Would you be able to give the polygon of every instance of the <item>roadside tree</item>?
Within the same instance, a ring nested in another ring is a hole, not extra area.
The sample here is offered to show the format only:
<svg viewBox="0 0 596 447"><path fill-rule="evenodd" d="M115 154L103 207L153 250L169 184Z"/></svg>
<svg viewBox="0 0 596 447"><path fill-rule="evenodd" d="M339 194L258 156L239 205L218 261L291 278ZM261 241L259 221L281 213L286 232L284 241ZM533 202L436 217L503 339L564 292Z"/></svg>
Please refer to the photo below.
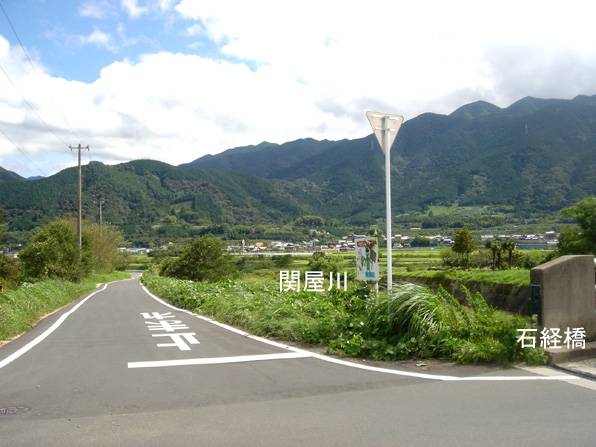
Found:
<svg viewBox="0 0 596 447"><path fill-rule="evenodd" d="M48 223L40 228L26 248L19 254L26 276L33 278L55 277L72 281L78 281L93 272L103 273L125 268L127 263L126 255L117 250L124 242L122 234L110 227L102 227L92 222L83 222L82 243L82 250L79 250L76 219L58 219Z"/></svg>

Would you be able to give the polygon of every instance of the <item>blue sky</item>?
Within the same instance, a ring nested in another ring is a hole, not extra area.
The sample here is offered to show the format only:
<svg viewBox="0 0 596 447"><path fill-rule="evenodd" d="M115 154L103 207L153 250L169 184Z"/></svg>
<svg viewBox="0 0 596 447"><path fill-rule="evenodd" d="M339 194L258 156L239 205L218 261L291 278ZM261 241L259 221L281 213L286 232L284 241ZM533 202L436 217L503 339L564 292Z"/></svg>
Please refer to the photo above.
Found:
<svg viewBox="0 0 596 447"><path fill-rule="evenodd" d="M592 23L596 7L591 1L556 2L548 0L485 2L462 0L417 2L397 0L379 0L375 2L327 0L280 1L130 0L0 0L0 99L0 166L25 176L50 175L77 162L68 145L91 146L84 159L113 164L146 157L175 165L234 147L258 144L263 141L282 143L300 138L330 139L359 138L372 133L364 112L371 110L405 115L406 120L425 112L447 114L467 103L483 100L505 107L526 96L570 99L579 94L596 95L596 30Z"/></svg>

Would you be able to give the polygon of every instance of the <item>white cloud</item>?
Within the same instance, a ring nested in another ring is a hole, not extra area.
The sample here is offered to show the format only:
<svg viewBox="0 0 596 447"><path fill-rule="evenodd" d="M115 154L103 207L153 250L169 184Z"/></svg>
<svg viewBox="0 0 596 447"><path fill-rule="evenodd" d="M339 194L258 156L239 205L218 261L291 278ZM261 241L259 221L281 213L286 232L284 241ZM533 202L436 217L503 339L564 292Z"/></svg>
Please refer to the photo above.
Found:
<svg viewBox="0 0 596 447"><path fill-rule="evenodd" d="M104 0L88 0L81 4L78 10L78 12L81 16L86 17L99 19L103 19L107 17L109 12L111 8L109 4Z"/></svg>
<svg viewBox="0 0 596 447"><path fill-rule="evenodd" d="M489 99L498 99L502 103L517 99L500 93L490 93L508 67L498 67L500 72L494 73L494 47L506 48L514 53L519 44L536 45L548 58L556 45L567 44L568 49L580 49L590 58L594 58L594 28L590 25L592 6L587 2L573 2L564 6L552 1L505 1L489 5L478 1L382 2L369 3L342 1L315 2L308 0L293 4L271 1L237 2L232 8L229 3L183 0L176 8L183 16L201 21L208 35L222 46L223 54L270 64L273 68L308 84L318 103L325 104L325 97L349 109L355 98L370 97L372 102L386 102L411 117L423 112L428 104L445 104L439 112L448 112L459 105L443 99L454 98L456 93L486 92ZM534 59L527 76L545 77L544 67L552 68L547 60ZM545 87L535 92L548 95ZM578 67L579 72L585 69L585 64Z"/></svg>
<svg viewBox="0 0 596 447"><path fill-rule="evenodd" d="M121 0L121 6L124 11L133 18L137 18L144 14L145 14L149 11L148 7L138 6L138 0Z"/></svg>
<svg viewBox="0 0 596 447"><path fill-rule="evenodd" d="M337 139L362 137L371 133L365 114L367 109L403 114L408 120L424 112L449 113L466 103L482 99L504 107L525 96L573 98L577 94L596 94L596 32L591 22L594 8L590 2L519 1L503 0L497 4L474 1L430 2L306 0L296 3L273 1L214 1L174 0L148 1L122 0L120 7L136 21L128 27L118 21L113 35L96 28L79 42L116 51L132 47L138 40L135 27L146 15L167 17L168 25L186 39L178 51L149 53L110 63L94 83L80 83L44 76L44 83L72 125L91 148L93 159L111 162L140 158L151 158L177 164L233 147L269 141L281 143L299 138ZM34 154L65 151L24 106L5 79L0 85L0 126L7 125ZM35 99L41 114L69 143L73 137L50 103L35 93L37 78L31 78L25 61L0 38L0 62L11 71L27 96ZM85 2L78 13L100 18L103 2ZM0 155L12 149L0 140ZM190 47L197 52L192 55L182 53ZM176 27L170 22L177 16Z"/></svg>
<svg viewBox="0 0 596 447"><path fill-rule="evenodd" d="M111 43L114 41L113 36L96 28L89 34L82 36L78 36L78 41L80 45L96 45L97 47L101 47L112 50L116 50L118 48Z"/></svg>
<svg viewBox="0 0 596 447"><path fill-rule="evenodd" d="M120 0L121 7L131 18L136 19L144 15L151 13L162 13L171 10L173 6L178 0Z"/></svg>

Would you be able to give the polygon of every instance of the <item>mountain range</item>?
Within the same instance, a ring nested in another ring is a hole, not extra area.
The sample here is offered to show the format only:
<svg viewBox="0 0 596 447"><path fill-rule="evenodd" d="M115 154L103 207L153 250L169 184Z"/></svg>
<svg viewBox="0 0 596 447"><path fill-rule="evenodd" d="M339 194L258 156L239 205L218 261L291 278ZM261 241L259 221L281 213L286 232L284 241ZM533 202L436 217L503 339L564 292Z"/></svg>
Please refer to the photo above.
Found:
<svg viewBox="0 0 596 447"><path fill-rule="evenodd" d="M148 160L139 160L112 166L96 162L83 166L85 215L95 218L98 201L104 200L104 218L132 234L147 230L165 220L192 225L286 223L306 213L358 225L367 225L384 216L384 156L373 134L361 139L336 141L303 139L282 144L267 143L231 149L216 155L208 155L179 166ZM575 203L587 195L596 194L596 96L577 96L573 100L525 98L504 109L482 100L462 106L449 115L426 113L405 122L395 140L391 153L393 211L397 214L413 210L421 211L432 205L483 205L504 206L518 213L552 213ZM4 209L5 220L14 231L30 230L53 216L74 212L76 204L76 168L69 168L47 178L27 181L16 174L0 168L0 208Z"/></svg>

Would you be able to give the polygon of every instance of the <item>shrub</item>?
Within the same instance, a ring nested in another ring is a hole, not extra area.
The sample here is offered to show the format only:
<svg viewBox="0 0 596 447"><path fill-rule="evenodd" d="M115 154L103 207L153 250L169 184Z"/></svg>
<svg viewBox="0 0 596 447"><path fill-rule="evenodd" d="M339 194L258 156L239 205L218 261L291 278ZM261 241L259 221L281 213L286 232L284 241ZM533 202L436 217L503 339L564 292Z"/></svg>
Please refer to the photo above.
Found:
<svg viewBox="0 0 596 447"><path fill-rule="evenodd" d="M341 258L331 255L326 254L323 252L315 252L311 257L308 263L308 270L313 271L321 271L327 276L330 272L334 272L339 273L341 269Z"/></svg>
<svg viewBox="0 0 596 447"><path fill-rule="evenodd" d="M123 236L111 227L104 227L100 229L98 225L90 222L84 222L82 237L82 250L79 250L77 225L76 219L59 219L50 222L39 229L29 245L20 253L19 258L22 262L25 273L28 277L35 278L54 277L71 281L78 281L93 272L103 273L112 271L116 268L123 268L123 264L126 260L125 256L118 252L117 247L122 246Z"/></svg>
<svg viewBox="0 0 596 447"><path fill-rule="evenodd" d="M22 280L23 272L22 266L17 259L7 256L3 254L0 254L0 284L5 288L14 288L19 285Z"/></svg>
<svg viewBox="0 0 596 447"><path fill-rule="evenodd" d="M236 268L229 254L223 254L223 250L227 247L226 243L209 235L205 235L195 240L187 246L185 250L179 258L166 260L162 266L160 274L183 280L215 282L225 280L234 276L236 272Z"/></svg>

